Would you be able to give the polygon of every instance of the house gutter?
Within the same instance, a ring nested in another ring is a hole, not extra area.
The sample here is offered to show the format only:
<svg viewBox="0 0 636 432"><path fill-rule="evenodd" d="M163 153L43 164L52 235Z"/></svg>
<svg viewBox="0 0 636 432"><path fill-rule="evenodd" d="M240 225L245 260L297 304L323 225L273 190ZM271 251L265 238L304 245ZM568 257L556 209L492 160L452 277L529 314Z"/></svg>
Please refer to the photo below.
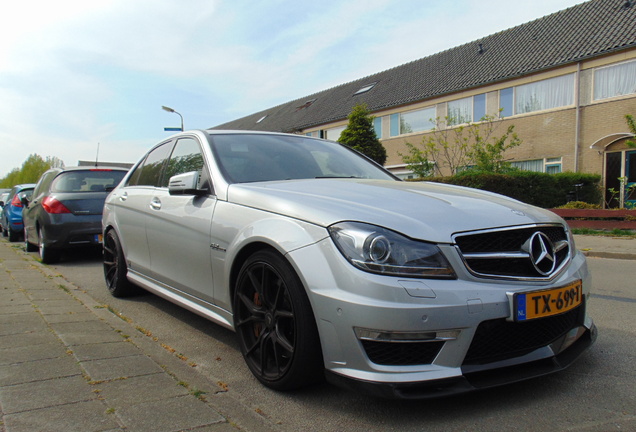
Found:
<svg viewBox="0 0 636 432"><path fill-rule="evenodd" d="M580 84L581 64L580 60L577 64L577 69L575 77L575 122L574 157L574 172L579 172L579 161L580 147L579 143L580 137L581 120L580 93Z"/></svg>

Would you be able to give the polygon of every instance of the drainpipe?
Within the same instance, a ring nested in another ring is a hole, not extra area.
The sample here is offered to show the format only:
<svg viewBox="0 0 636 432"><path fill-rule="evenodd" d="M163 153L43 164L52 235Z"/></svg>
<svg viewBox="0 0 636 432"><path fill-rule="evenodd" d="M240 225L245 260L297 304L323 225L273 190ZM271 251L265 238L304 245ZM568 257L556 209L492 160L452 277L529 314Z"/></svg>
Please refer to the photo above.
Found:
<svg viewBox="0 0 636 432"><path fill-rule="evenodd" d="M580 116L580 82L581 64L579 61L577 64L577 71L575 77L575 119L574 159L574 172L579 172L579 158L580 148L579 144L580 136L580 122L581 124Z"/></svg>

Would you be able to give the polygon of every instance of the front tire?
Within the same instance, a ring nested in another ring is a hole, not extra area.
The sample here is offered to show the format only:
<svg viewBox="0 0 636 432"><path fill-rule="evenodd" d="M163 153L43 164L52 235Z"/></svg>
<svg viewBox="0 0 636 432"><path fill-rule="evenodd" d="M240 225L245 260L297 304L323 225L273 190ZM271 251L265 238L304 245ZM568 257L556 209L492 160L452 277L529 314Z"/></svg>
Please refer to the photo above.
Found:
<svg viewBox="0 0 636 432"><path fill-rule="evenodd" d="M139 292L134 285L127 280L127 266L121 243L115 231L111 229L104 235L103 265L104 275L106 284L109 291L113 296L118 298L131 296Z"/></svg>
<svg viewBox="0 0 636 432"><path fill-rule="evenodd" d="M255 253L243 264L239 274L234 293L234 324L243 356L250 370L261 383L275 390L290 390L302 387L319 381L323 375L324 366L318 333L313 312L301 281L287 260L275 252L266 250Z"/></svg>

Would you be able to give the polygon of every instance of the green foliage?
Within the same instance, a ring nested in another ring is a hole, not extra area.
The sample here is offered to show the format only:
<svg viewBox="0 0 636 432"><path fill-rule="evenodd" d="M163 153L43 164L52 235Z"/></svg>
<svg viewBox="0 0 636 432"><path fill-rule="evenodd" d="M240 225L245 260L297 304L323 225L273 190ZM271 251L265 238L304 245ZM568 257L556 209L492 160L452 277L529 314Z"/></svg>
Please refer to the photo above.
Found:
<svg viewBox="0 0 636 432"><path fill-rule="evenodd" d="M478 122L451 128L434 129L422 139L421 148L407 142L408 154L399 154L408 168L421 177L425 177L436 174L442 175L442 168L446 169L453 175L468 169L480 172L499 173L509 172L513 170L510 163L503 158L506 150L521 145L522 141L514 131L514 125L509 126L503 135L495 136L499 125L496 117L486 115ZM445 117L444 122L448 125L459 123L452 117ZM437 124L441 123L440 119L436 119Z"/></svg>
<svg viewBox="0 0 636 432"><path fill-rule="evenodd" d="M597 204L593 204L581 201L571 201L566 204L558 207L556 208L563 209L602 209L602 207L601 206Z"/></svg>
<svg viewBox="0 0 636 432"><path fill-rule="evenodd" d="M6 176L0 180L0 188L9 188L17 184L32 183L36 183L44 172L53 166L63 166L63 162L54 157L48 157L44 159L40 156L36 154L31 154L23 164L20 169L15 168Z"/></svg>
<svg viewBox="0 0 636 432"><path fill-rule="evenodd" d="M628 114L625 117L626 121L631 133L635 135L636 135L636 122L633 116ZM636 148L636 141L632 140L628 140L629 141L626 141L627 145L630 147Z"/></svg>
<svg viewBox="0 0 636 432"><path fill-rule="evenodd" d="M338 139L339 142L356 150L382 165L386 162L387 156L386 150L378 139L373 126L373 118L365 105L358 104L352 110L348 117L349 123Z"/></svg>
<svg viewBox="0 0 636 432"><path fill-rule="evenodd" d="M501 194L534 205L545 208L554 208L566 204L573 192L578 196L577 200L595 204L601 203L600 175L567 172L556 174L551 174L522 171L515 171L504 174L469 171L454 176L434 178L429 180L445 183L476 188ZM580 185L577 189L576 185Z"/></svg>

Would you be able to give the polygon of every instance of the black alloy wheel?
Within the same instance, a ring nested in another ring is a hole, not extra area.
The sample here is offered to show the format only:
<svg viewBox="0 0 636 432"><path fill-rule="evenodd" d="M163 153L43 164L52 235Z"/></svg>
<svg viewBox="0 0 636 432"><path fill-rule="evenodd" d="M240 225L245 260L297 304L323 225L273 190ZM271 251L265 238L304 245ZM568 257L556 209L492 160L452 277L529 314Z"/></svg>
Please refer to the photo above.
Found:
<svg viewBox="0 0 636 432"><path fill-rule="evenodd" d="M103 266L105 281L109 292L115 297L127 297L137 293L136 287L127 280L127 266L121 243L115 231L110 229L104 237L103 250Z"/></svg>
<svg viewBox="0 0 636 432"><path fill-rule="evenodd" d="M271 388L278 390L290 390L313 383L321 379L324 366L319 338L313 313L303 286L290 264L280 254L266 250L255 253L244 263L239 274L234 295L234 322L242 353L247 364L251 371L260 382Z"/></svg>

